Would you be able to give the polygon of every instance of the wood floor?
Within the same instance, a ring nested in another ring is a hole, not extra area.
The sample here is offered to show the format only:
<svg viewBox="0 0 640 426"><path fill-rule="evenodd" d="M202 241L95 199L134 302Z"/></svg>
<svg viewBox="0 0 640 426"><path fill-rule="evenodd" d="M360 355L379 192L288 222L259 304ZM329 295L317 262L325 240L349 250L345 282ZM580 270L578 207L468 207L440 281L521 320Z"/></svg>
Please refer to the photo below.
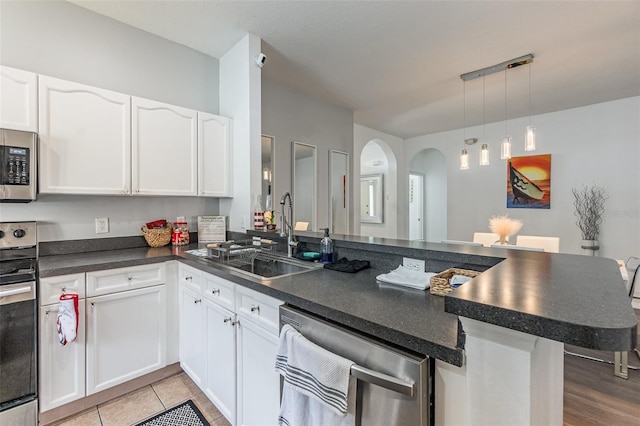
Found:
<svg viewBox="0 0 640 426"><path fill-rule="evenodd" d="M640 370L629 369L629 378L626 380L613 376L613 364L599 362L580 358L565 354L564 371L564 426L600 425L617 426L632 425L636 426L640 425ZM565 350L613 362L613 353L589 350L566 345ZM629 365L640 369L640 361L635 354L629 352ZM635 310L636 316L640 319L640 310ZM640 345L640 332L638 341Z"/></svg>

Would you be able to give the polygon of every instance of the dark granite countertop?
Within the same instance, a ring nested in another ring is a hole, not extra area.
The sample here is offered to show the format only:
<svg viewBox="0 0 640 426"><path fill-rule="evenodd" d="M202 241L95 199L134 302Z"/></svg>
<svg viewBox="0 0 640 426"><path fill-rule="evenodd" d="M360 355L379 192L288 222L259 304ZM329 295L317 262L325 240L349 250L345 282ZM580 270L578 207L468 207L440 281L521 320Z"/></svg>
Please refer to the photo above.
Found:
<svg viewBox="0 0 640 426"><path fill-rule="evenodd" d="M370 260L373 268L353 275L321 269L312 272L269 280L259 281L217 266L209 261L183 253L187 248L173 247L151 248L125 244L119 249L113 244L104 245L108 250L61 254L49 248L42 250L39 265L41 277L137 265L176 259L247 287L275 297L288 303L402 347L459 366L463 363L464 334L459 326L458 315L559 341L589 348L607 350L628 350L635 344L637 321L630 303L616 261L609 259L560 254L554 254L360 237L341 237L333 237L339 256ZM391 287L377 284L374 276L396 267L404 256L426 259L427 270L440 271L450 267L464 267L484 272L445 297L434 296L426 292ZM313 249L319 238L314 234L302 234L298 239Z"/></svg>

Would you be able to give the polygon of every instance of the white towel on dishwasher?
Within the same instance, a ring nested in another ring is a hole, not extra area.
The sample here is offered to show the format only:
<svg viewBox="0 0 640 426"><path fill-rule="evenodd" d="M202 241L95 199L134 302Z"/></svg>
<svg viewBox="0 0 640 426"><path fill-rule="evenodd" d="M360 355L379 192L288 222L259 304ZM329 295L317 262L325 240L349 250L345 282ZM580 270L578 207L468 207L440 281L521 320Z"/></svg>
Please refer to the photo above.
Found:
<svg viewBox="0 0 640 426"><path fill-rule="evenodd" d="M350 369L353 362L330 352L310 341L288 324L285 324L281 330L276 362L276 371L283 376L284 380L280 413L278 424L288 426L313 426L317 425L348 426L355 426L355 389L356 379L350 376Z"/></svg>

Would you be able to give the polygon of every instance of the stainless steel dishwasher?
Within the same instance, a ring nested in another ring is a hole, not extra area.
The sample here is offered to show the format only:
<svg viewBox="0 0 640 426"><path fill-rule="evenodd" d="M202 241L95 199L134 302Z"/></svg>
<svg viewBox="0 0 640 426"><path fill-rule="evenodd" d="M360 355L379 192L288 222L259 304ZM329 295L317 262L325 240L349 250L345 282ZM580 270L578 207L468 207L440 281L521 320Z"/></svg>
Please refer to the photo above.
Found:
<svg viewBox="0 0 640 426"><path fill-rule="evenodd" d="M357 378L356 416L356 426L424 426L433 424L432 372L431 361L428 357L420 356L390 346L369 336L358 333L296 308L282 305L280 309L280 329L285 324L289 324L314 343L355 363L351 369L351 375Z"/></svg>

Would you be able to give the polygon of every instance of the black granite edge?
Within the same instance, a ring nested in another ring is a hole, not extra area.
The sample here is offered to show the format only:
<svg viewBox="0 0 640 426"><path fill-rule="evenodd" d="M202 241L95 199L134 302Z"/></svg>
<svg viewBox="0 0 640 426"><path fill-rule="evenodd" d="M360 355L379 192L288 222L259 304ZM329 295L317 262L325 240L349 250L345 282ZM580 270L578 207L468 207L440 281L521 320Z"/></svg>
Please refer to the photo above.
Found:
<svg viewBox="0 0 640 426"><path fill-rule="evenodd" d="M456 315L537 336L564 343L596 350L617 351L628 351L635 347L637 339L637 325L631 328L621 329L604 328L580 325L551 319L522 312L515 311L471 301L445 296L445 311Z"/></svg>

